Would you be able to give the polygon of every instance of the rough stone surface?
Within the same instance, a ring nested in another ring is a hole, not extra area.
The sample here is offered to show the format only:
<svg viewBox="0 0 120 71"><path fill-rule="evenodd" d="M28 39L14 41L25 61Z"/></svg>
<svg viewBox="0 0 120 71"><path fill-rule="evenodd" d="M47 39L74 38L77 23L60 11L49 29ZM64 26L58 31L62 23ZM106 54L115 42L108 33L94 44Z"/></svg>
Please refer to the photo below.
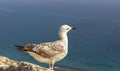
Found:
<svg viewBox="0 0 120 71"><path fill-rule="evenodd" d="M36 65L31 63L25 62L20 62L13 60L10 59L6 57L2 56L0 56L0 71L49 71L47 68ZM56 71L82 71L84 70L70 68L65 67L61 67L59 66L54 68L55 70Z"/></svg>

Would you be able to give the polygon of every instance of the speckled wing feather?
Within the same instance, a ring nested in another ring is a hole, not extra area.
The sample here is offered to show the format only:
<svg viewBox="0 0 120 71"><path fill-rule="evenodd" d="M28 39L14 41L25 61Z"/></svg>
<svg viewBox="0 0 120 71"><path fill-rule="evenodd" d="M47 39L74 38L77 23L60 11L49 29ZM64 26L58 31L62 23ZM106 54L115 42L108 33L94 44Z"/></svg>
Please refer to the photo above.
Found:
<svg viewBox="0 0 120 71"><path fill-rule="evenodd" d="M48 43L34 44L29 44L24 47L28 50L28 51L36 53L46 58L50 58L56 56L56 55L61 53L64 52L64 46L56 42L50 42Z"/></svg>

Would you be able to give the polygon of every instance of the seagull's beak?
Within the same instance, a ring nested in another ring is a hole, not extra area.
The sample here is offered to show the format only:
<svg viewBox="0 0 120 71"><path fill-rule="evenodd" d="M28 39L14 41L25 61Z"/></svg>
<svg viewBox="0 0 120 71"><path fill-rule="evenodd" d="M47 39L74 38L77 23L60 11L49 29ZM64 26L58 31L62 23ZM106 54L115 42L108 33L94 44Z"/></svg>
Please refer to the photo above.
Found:
<svg viewBox="0 0 120 71"><path fill-rule="evenodd" d="M72 27L72 30L77 29L74 27Z"/></svg>

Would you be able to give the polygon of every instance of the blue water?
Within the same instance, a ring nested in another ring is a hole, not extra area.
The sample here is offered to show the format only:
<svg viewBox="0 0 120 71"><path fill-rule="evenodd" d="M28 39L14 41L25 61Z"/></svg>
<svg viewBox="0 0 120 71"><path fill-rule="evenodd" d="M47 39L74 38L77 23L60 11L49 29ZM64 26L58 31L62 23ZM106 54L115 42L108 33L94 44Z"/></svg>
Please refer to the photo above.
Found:
<svg viewBox="0 0 120 71"><path fill-rule="evenodd" d="M3 55L15 60L22 61L26 61L45 66L47 66L46 64L40 63L36 61L31 57L27 54L14 49L13 45L17 44L20 45L24 45L30 43L39 43L49 41L53 41L57 39L57 33L59 26L63 24L67 24L76 27L77 29L68 33L69 39L69 52L66 58L55 64L57 65L66 66L76 68L78 68L90 71L120 71L120 19L120 1L118 0L43 0L0 0L0 55Z"/></svg>

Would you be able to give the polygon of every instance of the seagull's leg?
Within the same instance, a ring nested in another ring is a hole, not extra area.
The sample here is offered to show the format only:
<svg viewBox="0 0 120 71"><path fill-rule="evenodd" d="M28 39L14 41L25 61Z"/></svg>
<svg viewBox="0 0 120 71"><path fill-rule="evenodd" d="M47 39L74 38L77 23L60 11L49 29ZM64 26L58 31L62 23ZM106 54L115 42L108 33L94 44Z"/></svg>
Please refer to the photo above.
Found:
<svg viewBox="0 0 120 71"><path fill-rule="evenodd" d="M51 67L53 71L54 71L54 66L55 62L53 62L52 65L52 67Z"/></svg>
<svg viewBox="0 0 120 71"><path fill-rule="evenodd" d="M54 65L54 63L50 64L49 62L49 66L48 71L54 71L53 67Z"/></svg>

